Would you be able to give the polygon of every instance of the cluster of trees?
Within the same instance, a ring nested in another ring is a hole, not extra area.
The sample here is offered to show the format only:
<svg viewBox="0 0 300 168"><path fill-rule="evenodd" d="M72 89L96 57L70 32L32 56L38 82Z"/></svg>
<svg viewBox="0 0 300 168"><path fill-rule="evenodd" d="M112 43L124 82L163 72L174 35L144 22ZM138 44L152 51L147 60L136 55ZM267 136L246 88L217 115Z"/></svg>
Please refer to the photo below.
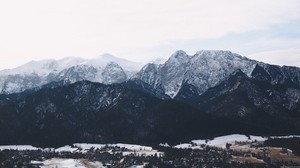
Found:
<svg viewBox="0 0 300 168"><path fill-rule="evenodd" d="M299 137L295 137L293 138L269 138L269 139L265 141L264 145L267 146L277 147L281 147L285 148L290 149L292 150L294 154L300 156L300 139Z"/></svg>

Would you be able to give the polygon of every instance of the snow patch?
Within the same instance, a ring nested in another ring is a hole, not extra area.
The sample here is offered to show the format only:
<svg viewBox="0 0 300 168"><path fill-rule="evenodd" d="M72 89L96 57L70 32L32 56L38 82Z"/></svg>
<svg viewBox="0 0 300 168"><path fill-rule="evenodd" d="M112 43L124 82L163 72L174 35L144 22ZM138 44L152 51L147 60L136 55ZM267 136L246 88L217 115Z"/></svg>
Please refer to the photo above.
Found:
<svg viewBox="0 0 300 168"><path fill-rule="evenodd" d="M52 168L56 167L61 168L87 168L91 167L104 168L103 164L99 162L90 162L86 160L69 159L53 158L52 159L46 160L42 162L40 161L31 161L31 164L36 164L41 165L41 168Z"/></svg>
<svg viewBox="0 0 300 168"><path fill-rule="evenodd" d="M231 134L233 135L229 135L217 137L211 140L208 139L192 140L191 143L186 143L174 146L172 147L176 148L180 148L183 149L187 148L196 149L201 149L201 146L204 145L213 146L222 148L226 148L226 144L228 143L231 144L235 142L247 142L260 141L264 141L268 139L269 138L259 136L255 136L251 135L249 136L237 134Z"/></svg>
<svg viewBox="0 0 300 168"><path fill-rule="evenodd" d="M169 147L171 146L167 143L160 143L159 146L165 147Z"/></svg>
<svg viewBox="0 0 300 168"><path fill-rule="evenodd" d="M78 150L78 148L74 148L68 145L66 146L65 146L55 149L56 152L74 152Z"/></svg>
<svg viewBox="0 0 300 168"><path fill-rule="evenodd" d="M263 137L257 136L252 136L252 135L248 137L249 136L237 134L232 134L234 135L228 135L214 138L213 140L207 140L209 141L203 140L193 140L192 143L194 143L198 145L205 144L205 145L214 146L218 147L225 148L227 143L242 142L260 141L264 141L268 139Z"/></svg>
<svg viewBox="0 0 300 168"><path fill-rule="evenodd" d="M281 139L292 138L300 138L300 135L290 135L288 136L271 136L270 138L274 139L275 138Z"/></svg>
<svg viewBox="0 0 300 168"><path fill-rule="evenodd" d="M16 150L20 151L29 150L40 150L43 148L32 147L34 146L28 145L3 145L5 146L0 146L0 151L5 150Z"/></svg>

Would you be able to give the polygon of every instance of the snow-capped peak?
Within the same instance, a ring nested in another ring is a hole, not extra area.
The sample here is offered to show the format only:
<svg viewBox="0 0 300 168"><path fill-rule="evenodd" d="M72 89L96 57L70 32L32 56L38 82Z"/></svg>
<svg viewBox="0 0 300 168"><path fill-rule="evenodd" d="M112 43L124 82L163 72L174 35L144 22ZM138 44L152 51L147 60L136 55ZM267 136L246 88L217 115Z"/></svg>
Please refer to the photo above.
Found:
<svg viewBox="0 0 300 168"><path fill-rule="evenodd" d="M151 85L155 87L163 88L162 89L165 93L172 97L176 96L182 85L185 81L189 81L189 83L197 88L199 95L205 91L209 88L214 86L223 80L228 76L235 71L239 69L249 76L250 76L257 63L256 61L251 60L229 51L217 50L204 50L198 51L195 55L191 56L187 55L183 50L178 50L163 64L159 66L155 69L151 68L143 68L144 71L138 74L138 78ZM149 83L149 81L155 81L155 83ZM147 72L152 70L157 72ZM152 78L154 79L147 79Z"/></svg>
<svg viewBox="0 0 300 168"><path fill-rule="evenodd" d="M0 75L12 75L19 74L21 75L30 74L34 73L39 75L44 76L50 73L49 71L53 70L51 69L56 69L58 65L56 60L52 59L46 59L48 60L35 61L31 61L21 66L17 67L13 69L9 69L0 71Z"/></svg>
<svg viewBox="0 0 300 168"><path fill-rule="evenodd" d="M18 67L12 69L4 70L0 71L0 93L10 93L19 92L28 89L35 88L50 82L59 80L63 80L71 82L75 82L79 80L87 80L104 83L122 82L126 80L138 72L142 68L143 64L126 60L127 59L118 58L109 54L105 54L95 58L91 59L87 59L78 57L68 57L57 60L51 59L47 60L35 61L31 61L25 64Z"/></svg>
<svg viewBox="0 0 300 168"><path fill-rule="evenodd" d="M184 51L182 50L178 50L174 52L171 56L172 57L185 56L188 54Z"/></svg>
<svg viewBox="0 0 300 168"><path fill-rule="evenodd" d="M39 61L31 61L25 64L18 67L12 69L8 69L0 71L0 75L8 75L21 74L28 75L34 73L39 74L37 75L45 76L49 74L50 73L58 73L64 69L69 68L73 66L80 65L85 65L104 68L108 63L113 62L114 62L120 65L124 70L129 71L138 71L142 68L143 64L143 63L134 62L124 59L113 56L109 54L104 54L96 58L91 59L87 59L79 57L66 57L58 60L52 59L43 60Z"/></svg>
<svg viewBox="0 0 300 168"><path fill-rule="evenodd" d="M195 53L197 54L194 55L208 55L212 56L223 55L230 55L235 54L228 50L201 50Z"/></svg>
<svg viewBox="0 0 300 168"><path fill-rule="evenodd" d="M179 60L177 61L185 60L189 59L189 57L186 52L182 51L183 50L179 50L177 51L171 55L172 56L168 59L171 60Z"/></svg>

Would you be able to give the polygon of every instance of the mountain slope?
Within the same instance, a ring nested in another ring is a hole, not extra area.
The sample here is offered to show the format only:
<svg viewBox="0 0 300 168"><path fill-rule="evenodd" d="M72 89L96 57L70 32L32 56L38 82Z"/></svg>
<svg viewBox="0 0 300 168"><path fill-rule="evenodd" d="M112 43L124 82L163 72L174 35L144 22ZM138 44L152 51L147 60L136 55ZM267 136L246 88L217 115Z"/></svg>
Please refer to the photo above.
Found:
<svg viewBox="0 0 300 168"><path fill-rule="evenodd" d="M184 51L177 51L164 64L149 63L137 73L131 77L126 66L109 60L117 59L106 56L106 62L100 62L84 63L63 69L42 77L38 74L23 75L19 74L5 76L12 81L3 80L7 91L13 91L14 86L22 89L33 88L19 93L0 95L0 144L25 144L50 145L61 145L76 142L111 143L117 142L132 143L149 143L156 144L162 142L176 143L183 141L233 133L266 135L275 134L300 134L300 69L296 67L283 67L266 64L245 58L227 51L201 51L193 56L188 56ZM65 66L79 60L66 59ZM15 83L22 83L20 87ZM99 67L94 65L104 64ZM46 85L40 85L46 81Z"/></svg>
<svg viewBox="0 0 300 168"><path fill-rule="evenodd" d="M290 87L288 82L273 85L268 82L249 77L241 71L238 71L232 75L215 87L208 89L208 91L194 99L190 103L210 114L217 116L245 122L263 128L274 129L273 133L278 132L274 130L282 130L282 132L291 133L299 133L300 119L300 105L299 101L300 95L300 87ZM255 73L256 70L252 72Z"/></svg>
<svg viewBox="0 0 300 168"><path fill-rule="evenodd" d="M118 84L106 85L85 81L72 84L53 88L49 87L25 95L13 96L0 106L0 132L1 130L0 144L31 144L45 146L57 146L77 142L108 143L118 142L135 143L146 143L157 144L161 142L166 142L177 143L181 141L197 138L207 138L212 136L238 132L239 133L254 133L258 130L261 132L268 132L264 129L259 129L240 122L213 116L189 105L175 100L163 100L149 95L143 92L129 88L123 84ZM0 99L5 99L8 97L0 97Z"/></svg>
<svg viewBox="0 0 300 168"><path fill-rule="evenodd" d="M135 77L149 84L155 88L164 91L168 96L175 97L184 83L186 83L194 86L193 92L194 90L198 95L203 93L209 88L215 86L227 77L236 70L240 69L249 76L257 63L256 61L248 59L239 55L232 53L229 51L218 51L205 50L197 52L194 56L189 56L183 51L178 51L173 54L164 64L157 65L153 64L147 64Z"/></svg>
<svg viewBox="0 0 300 168"><path fill-rule="evenodd" d="M0 93L5 94L20 92L24 91L24 90L42 86L43 85L51 82L64 80L72 83L82 80L86 80L108 84L111 83L118 83L123 82L127 80L132 76L139 71L143 64L139 63L132 62L127 60L118 58L108 54L106 54L94 59L86 59L75 57L69 57L58 60L52 60L32 61L26 64L16 68L8 70L4 70L0 71Z"/></svg>

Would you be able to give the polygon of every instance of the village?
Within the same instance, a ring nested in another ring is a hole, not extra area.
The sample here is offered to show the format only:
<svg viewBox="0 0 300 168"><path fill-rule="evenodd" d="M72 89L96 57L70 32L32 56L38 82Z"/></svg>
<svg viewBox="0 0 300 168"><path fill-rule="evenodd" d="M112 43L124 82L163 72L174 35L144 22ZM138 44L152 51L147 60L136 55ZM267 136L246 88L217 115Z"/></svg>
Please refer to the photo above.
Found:
<svg viewBox="0 0 300 168"><path fill-rule="evenodd" d="M44 167L42 168L59 167L86 167L90 168L101 167L105 168L126 167L139 168L182 167L270 167L275 168L285 166L300 166L300 157L296 155L292 150L284 147L276 147L266 146L265 141L259 141L255 138L248 140L238 141L232 141L228 136L226 141L221 140L222 138L211 140L206 140L206 144L201 143L204 141L192 141L189 143L172 146L165 144L161 144L154 147L150 147L137 145L123 144L109 144L105 145L89 144L75 144L55 149L49 148L43 149L31 147L9 146L2 146L0 154L0 167L12 167L33 168ZM295 142L300 139L294 138ZM239 139L238 135L234 137Z"/></svg>

